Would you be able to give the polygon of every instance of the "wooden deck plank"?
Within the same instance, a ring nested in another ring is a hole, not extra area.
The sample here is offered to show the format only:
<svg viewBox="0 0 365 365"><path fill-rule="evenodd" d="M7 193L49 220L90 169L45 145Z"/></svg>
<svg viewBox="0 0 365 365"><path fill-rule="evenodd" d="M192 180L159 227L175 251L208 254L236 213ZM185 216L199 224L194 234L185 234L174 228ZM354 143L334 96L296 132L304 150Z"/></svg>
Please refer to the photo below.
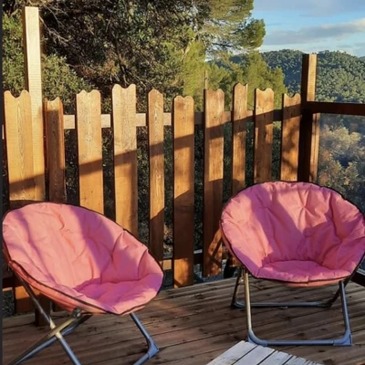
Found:
<svg viewBox="0 0 365 365"><path fill-rule="evenodd" d="M268 347L264 347L243 341L241 341L232 347L207 364L208 365L321 365L302 358L297 357L281 351L277 351Z"/></svg>
<svg viewBox="0 0 365 365"><path fill-rule="evenodd" d="M249 352L253 350L256 346L250 343L242 341L240 341L228 350L216 358L211 361L208 365L231 365L233 364L244 356Z"/></svg>
<svg viewBox="0 0 365 365"><path fill-rule="evenodd" d="M137 313L146 328L153 336L160 349L159 354L147 363L153 365L161 364L174 365L202 365L208 363L246 337L246 327L244 311L230 308L230 301L235 279L227 279L176 289L162 290L158 297ZM66 338L83 364L108 365L132 364L147 347L130 318L109 315L93 317ZM254 326L258 333L273 338L298 336L303 339L309 336L324 337L329 333L342 332L342 315L338 302L331 310L315 309L256 309L253 313ZM301 358L307 359L307 365L311 362L335 365L356 365L365 363L365 328L364 324L365 302L365 288L351 282L347 287L350 319L353 336L353 347L299 346L276 347L272 356L279 351ZM3 318L3 332L4 364L25 348L47 332L45 328L33 326L34 318L32 314ZM273 283L254 282L252 286L252 297L258 300L269 300L288 298L292 295L300 296L303 290L295 291ZM60 346L55 344L26 363L30 365L43 364L71 364ZM64 312L56 312L55 316L58 323L64 316ZM321 295L334 292L331 288L322 291ZM271 364L264 361L264 365Z"/></svg>

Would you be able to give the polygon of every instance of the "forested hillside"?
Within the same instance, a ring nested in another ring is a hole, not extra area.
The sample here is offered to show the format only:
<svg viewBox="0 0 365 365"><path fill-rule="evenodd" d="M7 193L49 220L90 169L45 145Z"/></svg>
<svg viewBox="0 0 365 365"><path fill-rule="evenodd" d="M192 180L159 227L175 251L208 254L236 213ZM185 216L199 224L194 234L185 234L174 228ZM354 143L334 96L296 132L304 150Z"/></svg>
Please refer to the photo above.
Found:
<svg viewBox="0 0 365 365"><path fill-rule="evenodd" d="M319 165L319 183L332 187L338 190L355 203L365 212L365 117L357 117L341 115L321 115L321 131ZM361 59L342 52L332 52L326 51L318 54L317 65L316 100L320 101L365 103L365 61ZM263 57L272 68L280 68L284 74L285 83L291 93L300 92L302 52L291 50L283 50L263 53Z"/></svg>
<svg viewBox="0 0 365 365"><path fill-rule="evenodd" d="M361 59L343 52L335 52L325 51L319 53L317 59L317 77L316 100L323 101L356 102L362 103L365 102L365 64ZM292 93L300 91L302 52L293 50L282 50L262 53L263 57L271 68L280 68L283 70L285 81L288 91Z"/></svg>

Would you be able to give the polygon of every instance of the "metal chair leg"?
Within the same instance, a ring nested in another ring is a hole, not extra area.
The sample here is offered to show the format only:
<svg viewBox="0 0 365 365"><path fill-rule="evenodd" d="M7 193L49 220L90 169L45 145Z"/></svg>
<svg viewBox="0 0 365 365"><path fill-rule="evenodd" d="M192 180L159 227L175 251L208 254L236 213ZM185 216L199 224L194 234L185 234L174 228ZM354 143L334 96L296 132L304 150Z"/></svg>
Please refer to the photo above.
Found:
<svg viewBox="0 0 365 365"><path fill-rule="evenodd" d="M137 314L131 313L130 315L132 319L145 338L148 346L148 351L139 359L133 364L136 365L141 365L154 356L159 352L159 349L155 343L153 339L142 324L136 315Z"/></svg>
<svg viewBox="0 0 365 365"><path fill-rule="evenodd" d="M267 303L251 303L249 284L249 275L247 270L244 270L243 276L245 291L245 301L242 306L246 308L246 316L248 337L248 341L263 346L278 346L283 345L287 346L308 345L321 345L344 346L350 346L352 342L346 297L345 288L345 283L343 281L339 282L339 288L334 297L337 298L339 293L341 300L345 331L342 337L334 339L312 340L267 340L259 338L253 331L251 309L253 307L328 307L332 305L333 299L324 302L318 301L309 302L273 303L265 302ZM238 293L235 287L234 296ZM236 301L236 298L231 302Z"/></svg>

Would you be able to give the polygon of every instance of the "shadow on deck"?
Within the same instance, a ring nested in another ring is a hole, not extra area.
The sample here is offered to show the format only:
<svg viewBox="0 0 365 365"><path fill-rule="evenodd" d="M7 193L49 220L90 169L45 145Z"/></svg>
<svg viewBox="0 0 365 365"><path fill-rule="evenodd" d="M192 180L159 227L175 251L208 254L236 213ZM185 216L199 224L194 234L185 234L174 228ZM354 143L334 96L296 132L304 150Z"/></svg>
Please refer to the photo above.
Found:
<svg viewBox="0 0 365 365"><path fill-rule="evenodd" d="M137 314L160 348L160 353L147 364L169 364L204 365L239 341L246 338L245 314L240 310L229 308L234 282L233 278L176 289L163 290L157 298ZM92 318L67 337L69 343L83 364L116 365L130 364L140 356L140 352L145 351L145 343L129 317L118 317L110 315ZM257 334L272 338L290 338L294 335L298 338L323 338L334 335L341 336L343 328L340 300L330 309L253 309L253 324ZM350 319L353 336L353 345L349 347L322 347L313 346L281 347L277 349L326 365L365 365L365 288L354 283L350 283L347 288ZM4 364L40 337L47 331L43 328L36 328L33 324L34 314L27 314L3 318L3 334ZM252 286L252 299L282 300L286 297L302 297L303 290L294 289L271 283L255 282ZM57 343L24 364L72 364L58 343ZM314 291L312 299L319 293L321 297L332 294L337 287L330 287ZM56 318L64 317L64 312L57 312Z"/></svg>

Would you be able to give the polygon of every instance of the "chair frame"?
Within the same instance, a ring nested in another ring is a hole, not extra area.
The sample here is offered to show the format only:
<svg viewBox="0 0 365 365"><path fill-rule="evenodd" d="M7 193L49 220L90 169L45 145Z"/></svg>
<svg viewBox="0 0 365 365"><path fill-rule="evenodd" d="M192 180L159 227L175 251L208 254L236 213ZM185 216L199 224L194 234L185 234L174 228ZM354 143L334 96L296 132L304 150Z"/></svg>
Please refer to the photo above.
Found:
<svg viewBox="0 0 365 365"><path fill-rule="evenodd" d="M279 302L251 302L249 283L249 271L244 267L239 267L237 278L232 298L231 307L234 308L246 309L247 333L248 341L263 346L279 346L283 345L287 346L308 345L320 345L343 346L352 346L352 339L345 291L345 287L350 279L348 278L339 282L339 287L334 296L327 300L315 301ZM341 298L342 310L345 331L342 337L338 338L311 340L298 340L290 339L286 340L272 339L263 339L257 336L254 332L252 322L251 308L266 308L274 307L278 308L301 307L309 307L330 308L340 295ZM242 302L237 299L240 284L244 285L244 301Z"/></svg>
<svg viewBox="0 0 365 365"><path fill-rule="evenodd" d="M93 314L88 312L84 312L79 308L77 308L72 312L70 317L64 322L58 325L56 325L49 314L47 314L30 285L17 275L19 279L35 305L39 311L41 316L46 320L51 330L42 338L9 363L9 365L17 365L29 359L58 340L66 353L74 365L81 365L81 363L67 342L64 336L65 336L71 333L81 324L93 316ZM159 349L151 336L134 313L130 313L130 316L146 340L148 347L147 352L138 359L133 365L141 365L154 356L159 352Z"/></svg>

